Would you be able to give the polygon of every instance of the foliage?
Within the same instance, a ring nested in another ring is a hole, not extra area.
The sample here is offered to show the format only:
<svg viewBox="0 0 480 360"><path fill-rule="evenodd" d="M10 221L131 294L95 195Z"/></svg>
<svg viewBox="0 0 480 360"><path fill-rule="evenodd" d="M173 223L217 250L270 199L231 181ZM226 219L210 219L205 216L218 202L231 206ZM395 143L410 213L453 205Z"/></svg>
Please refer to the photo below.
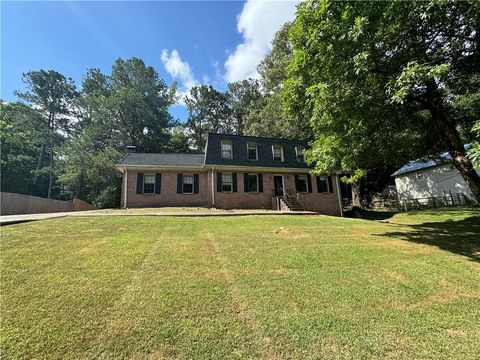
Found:
<svg viewBox="0 0 480 360"><path fill-rule="evenodd" d="M1 154L0 162L1 166L1 185L2 191L28 194L33 191L33 181L35 174L35 170L41 148L45 138L48 138L48 129L41 119L39 114L26 105L19 103L0 103L0 132ZM39 182L45 189L48 185L43 177ZM38 171L37 175L41 175Z"/></svg>
<svg viewBox="0 0 480 360"><path fill-rule="evenodd" d="M228 95L215 89L210 85L200 85L192 88L188 96L185 96L184 100L188 111L188 119L186 125L190 133L194 148L198 151L203 151L206 141L207 134L210 132L216 133L221 132L229 132L230 128L226 120L230 117L231 111L228 105Z"/></svg>
<svg viewBox="0 0 480 360"><path fill-rule="evenodd" d="M246 127L246 118L251 110L258 107L262 97L262 92L259 80L251 79L244 80L228 84L227 96L228 98L228 103L230 110L230 117L227 119L229 132L238 135L243 135Z"/></svg>
<svg viewBox="0 0 480 360"><path fill-rule="evenodd" d="M282 27L275 35L272 44L272 49L262 61L258 67L263 96L259 100L252 104L246 113L245 120L245 133L249 135L274 137L292 139L298 139L307 140L311 138L311 133L307 121L300 117L293 117L288 115L284 110L281 100L281 92L286 76L287 68L293 57L293 53L288 36L291 24L286 22Z"/></svg>
<svg viewBox="0 0 480 360"><path fill-rule="evenodd" d="M47 151L49 159L48 168L49 180L46 194L47 198L51 198L56 175L54 167L55 149L65 140L65 136L69 135L72 128L73 105L77 95L76 88L73 80L53 70L40 70L26 72L23 76L27 91L14 93L40 115L33 118L41 121L48 130L43 138L42 146L40 151L33 181L33 184L36 188L34 194L44 194L43 190L38 188L38 177L42 172L44 164L44 157Z"/></svg>
<svg viewBox="0 0 480 360"><path fill-rule="evenodd" d="M480 120L476 122L472 128L472 133L473 131L476 135L475 140L472 144L471 148L469 152L469 156L477 168L480 168Z"/></svg>
<svg viewBox="0 0 480 360"><path fill-rule="evenodd" d="M405 160L433 153L447 148L453 156L455 165L466 179L475 194L479 189L475 184L479 181L471 171L471 164L465 156L462 143L470 138L469 129L480 116L478 76L480 69L478 42L479 30L480 6L478 2L429 1L417 2L350 2L307 1L298 6L297 16L290 32L294 55L283 90L282 99L290 115L302 119L309 119L315 138L312 151L308 155L310 161L316 161L317 172L344 172L352 174L359 169L366 169L387 164L402 164Z"/></svg>

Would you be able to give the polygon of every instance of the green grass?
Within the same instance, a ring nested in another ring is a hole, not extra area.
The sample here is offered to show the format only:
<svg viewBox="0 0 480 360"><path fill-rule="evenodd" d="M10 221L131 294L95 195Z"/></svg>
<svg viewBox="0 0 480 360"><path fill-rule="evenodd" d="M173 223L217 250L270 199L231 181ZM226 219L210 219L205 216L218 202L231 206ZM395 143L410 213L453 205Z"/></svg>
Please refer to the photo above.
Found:
<svg viewBox="0 0 480 360"><path fill-rule="evenodd" d="M480 351L480 210L454 209L391 215L385 222L317 216L264 216L191 218L169 217L68 217L7 226L1 229L1 357L7 359L156 359L169 358L194 359L477 359Z"/></svg>
<svg viewBox="0 0 480 360"><path fill-rule="evenodd" d="M130 214L142 214L146 215L150 214L167 213L233 213L243 213L248 212L250 213L255 212L264 213L273 212L272 210L262 209L235 209L227 210L211 208L201 207L157 207L155 208L140 208L118 209L104 209L100 210L90 211L89 214L113 214L117 215Z"/></svg>

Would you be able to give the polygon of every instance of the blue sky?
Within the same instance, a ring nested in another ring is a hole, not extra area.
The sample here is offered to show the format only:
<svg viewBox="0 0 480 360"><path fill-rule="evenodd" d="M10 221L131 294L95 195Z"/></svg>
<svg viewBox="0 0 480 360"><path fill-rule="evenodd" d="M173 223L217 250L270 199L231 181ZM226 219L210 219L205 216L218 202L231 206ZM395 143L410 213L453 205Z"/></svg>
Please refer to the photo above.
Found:
<svg viewBox="0 0 480 360"><path fill-rule="evenodd" d="M96 67L108 74L116 58L140 57L148 65L153 66L164 80L169 84L174 80L178 81L180 93L187 93L191 86L202 83L207 83L224 90L227 82L257 76L256 66L261 58L268 52L273 34L284 22L294 17L295 2L289 1L224 1L129 2L123 1L93 2L31 2L1 1L1 99L8 101L16 101L13 91L23 89L21 78L23 72L40 69L54 69L74 79L78 87L86 69ZM170 113L184 121L187 115L183 106L174 106Z"/></svg>

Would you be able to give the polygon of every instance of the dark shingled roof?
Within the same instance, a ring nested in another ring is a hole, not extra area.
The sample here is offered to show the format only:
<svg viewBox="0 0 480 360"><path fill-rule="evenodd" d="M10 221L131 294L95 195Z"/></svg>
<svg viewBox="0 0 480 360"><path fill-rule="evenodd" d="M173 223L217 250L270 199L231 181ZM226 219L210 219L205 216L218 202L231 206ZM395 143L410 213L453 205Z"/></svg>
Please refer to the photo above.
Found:
<svg viewBox="0 0 480 360"><path fill-rule="evenodd" d="M204 154L185 154L163 153L127 153L118 163L118 165L134 165L157 166L186 166L199 167L203 166L204 160Z"/></svg>
<svg viewBox="0 0 480 360"><path fill-rule="evenodd" d="M299 140L285 140L261 137L243 136L235 135L219 134L209 133L207 142L205 164L208 165L225 165L244 166L265 167L288 168L311 168L305 163L297 160L295 146L302 146L307 147L307 143ZM233 159L230 160L221 158L221 140L231 141L233 146ZM283 145L284 161L282 162L273 161L272 150L272 145ZM257 143L258 160L254 161L248 160L247 155L247 143Z"/></svg>

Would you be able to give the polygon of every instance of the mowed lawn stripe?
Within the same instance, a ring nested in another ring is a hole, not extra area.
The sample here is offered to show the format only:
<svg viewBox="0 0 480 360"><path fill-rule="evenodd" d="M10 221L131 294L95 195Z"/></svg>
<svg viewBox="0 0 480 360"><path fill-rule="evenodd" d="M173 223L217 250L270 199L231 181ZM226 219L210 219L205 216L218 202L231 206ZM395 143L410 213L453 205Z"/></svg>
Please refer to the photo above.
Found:
<svg viewBox="0 0 480 360"><path fill-rule="evenodd" d="M319 358L334 359L382 358L405 359L414 358L475 359L480 351L480 263L476 260L474 247L480 231L470 222L480 215L478 210L457 210L449 214L441 211L395 215L388 223L321 216L309 217L172 218L151 217L65 218L21 224L2 228L1 250L2 330L1 354L9 358L113 358L212 358L216 359L275 358ZM437 229L440 242L457 236L471 245L460 254L441 243L432 244L431 233ZM445 231L445 217L451 220ZM424 232L426 243L420 243Z"/></svg>

